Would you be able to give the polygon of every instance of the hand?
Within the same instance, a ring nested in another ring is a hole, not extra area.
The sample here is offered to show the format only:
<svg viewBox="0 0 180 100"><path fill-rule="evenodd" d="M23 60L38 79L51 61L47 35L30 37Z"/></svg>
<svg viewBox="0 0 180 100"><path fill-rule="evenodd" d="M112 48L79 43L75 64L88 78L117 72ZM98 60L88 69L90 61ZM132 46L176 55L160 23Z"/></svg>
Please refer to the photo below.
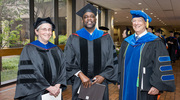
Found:
<svg viewBox="0 0 180 100"><path fill-rule="evenodd" d="M118 89L120 89L120 85L118 85Z"/></svg>
<svg viewBox="0 0 180 100"><path fill-rule="evenodd" d="M105 78L100 75L96 75L93 79L95 81L91 84L99 83L100 85L104 80Z"/></svg>
<svg viewBox="0 0 180 100"><path fill-rule="evenodd" d="M51 86L46 89L47 90L48 90L50 94L51 95L55 96L55 97L59 95L60 91L60 88L59 88L55 86Z"/></svg>
<svg viewBox="0 0 180 100"><path fill-rule="evenodd" d="M80 77L80 78L84 87L87 88L89 86L90 88L92 84L91 83L90 79L85 75L81 72L77 75Z"/></svg>
<svg viewBox="0 0 180 100"><path fill-rule="evenodd" d="M55 87L60 88L61 84L56 84Z"/></svg>
<svg viewBox="0 0 180 100"><path fill-rule="evenodd" d="M159 90L154 87L151 87L151 88L148 93L150 95L155 95L159 94Z"/></svg>

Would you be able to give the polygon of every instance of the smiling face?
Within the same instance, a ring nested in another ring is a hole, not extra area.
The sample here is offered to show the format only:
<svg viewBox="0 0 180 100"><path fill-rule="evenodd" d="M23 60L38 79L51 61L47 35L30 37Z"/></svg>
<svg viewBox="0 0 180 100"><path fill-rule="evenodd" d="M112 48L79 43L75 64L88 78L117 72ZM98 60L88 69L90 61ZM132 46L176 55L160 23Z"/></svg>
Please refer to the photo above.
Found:
<svg viewBox="0 0 180 100"><path fill-rule="evenodd" d="M146 23L144 19L145 18L139 17L134 18L132 20L132 24L133 28L137 35L141 34L142 33L146 30Z"/></svg>
<svg viewBox="0 0 180 100"><path fill-rule="evenodd" d="M83 16L83 24L86 29L93 29L95 27L96 23L96 15L95 17L94 13L90 12L86 12Z"/></svg>
<svg viewBox="0 0 180 100"><path fill-rule="evenodd" d="M38 39L41 43L46 44L47 44L52 35L52 25L48 23L44 23L40 25L39 28L35 29L35 32L38 37Z"/></svg>

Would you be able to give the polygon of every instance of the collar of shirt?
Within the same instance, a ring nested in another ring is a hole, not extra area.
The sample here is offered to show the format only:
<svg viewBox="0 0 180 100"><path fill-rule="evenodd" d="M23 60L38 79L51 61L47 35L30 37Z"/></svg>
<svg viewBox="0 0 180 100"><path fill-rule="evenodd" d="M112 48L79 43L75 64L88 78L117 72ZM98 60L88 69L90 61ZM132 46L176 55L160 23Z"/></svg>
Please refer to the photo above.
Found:
<svg viewBox="0 0 180 100"><path fill-rule="evenodd" d="M147 34L147 30L144 31L144 32L139 35L137 35L135 32L135 37L138 36L139 36L139 38L140 38L146 34Z"/></svg>

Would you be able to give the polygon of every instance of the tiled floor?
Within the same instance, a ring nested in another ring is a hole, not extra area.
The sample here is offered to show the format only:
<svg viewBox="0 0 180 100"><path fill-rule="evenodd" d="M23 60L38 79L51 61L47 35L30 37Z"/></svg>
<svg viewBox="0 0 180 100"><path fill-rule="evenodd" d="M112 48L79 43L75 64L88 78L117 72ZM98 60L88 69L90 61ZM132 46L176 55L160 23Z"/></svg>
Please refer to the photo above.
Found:
<svg viewBox="0 0 180 100"><path fill-rule="evenodd" d="M180 100L180 60L177 60L176 63L174 63L172 64L175 77L176 91L174 92L165 92L162 94L161 95L159 99L160 100ZM14 84L9 86L3 87L1 87L0 90L0 100L13 100L13 99L15 92L15 87L16 85ZM118 90L116 84L115 86L111 84L109 86L109 96L110 100L118 100ZM64 100L71 100L71 94L72 94L71 90L71 86L68 86L66 90L63 92L63 96Z"/></svg>

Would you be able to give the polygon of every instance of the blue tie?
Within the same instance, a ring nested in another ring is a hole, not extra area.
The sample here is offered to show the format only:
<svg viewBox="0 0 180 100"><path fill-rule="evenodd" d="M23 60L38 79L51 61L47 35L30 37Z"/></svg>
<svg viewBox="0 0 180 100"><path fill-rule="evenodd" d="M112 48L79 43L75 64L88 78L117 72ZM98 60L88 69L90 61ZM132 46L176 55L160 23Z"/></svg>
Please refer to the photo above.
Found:
<svg viewBox="0 0 180 100"><path fill-rule="evenodd" d="M139 36L134 37L136 38L136 42L139 38Z"/></svg>

